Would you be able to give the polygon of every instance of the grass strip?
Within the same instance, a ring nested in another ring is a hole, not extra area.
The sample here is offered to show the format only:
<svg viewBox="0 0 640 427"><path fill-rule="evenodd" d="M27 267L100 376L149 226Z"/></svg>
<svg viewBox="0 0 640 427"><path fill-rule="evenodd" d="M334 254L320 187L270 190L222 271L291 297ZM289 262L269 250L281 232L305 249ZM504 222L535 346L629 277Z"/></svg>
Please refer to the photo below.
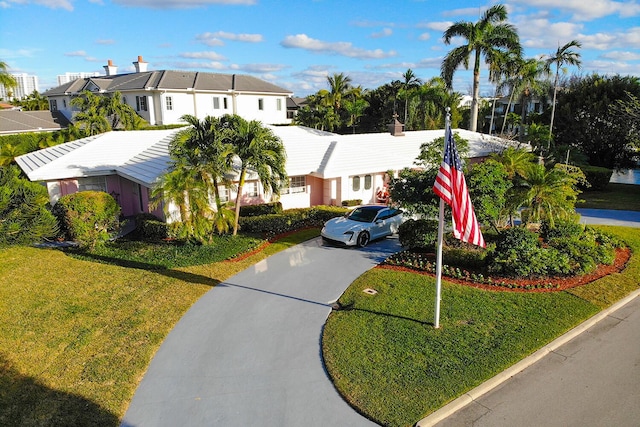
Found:
<svg viewBox="0 0 640 427"><path fill-rule="evenodd" d="M419 274L382 269L370 270L354 282L338 301L342 308L330 314L323 336L323 353L328 371L339 391L347 401L363 414L381 425L408 426L473 388L542 347L607 306L624 297L640 285L640 229L617 227L603 227L609 232L625 240L631 247L634 253L625 270L578 288L563 292L541 293L523 293L487 291L443 281L440 330L432 328L435 294L435 279ZM367 288L375 289L378 293L373 295L363 292Z"/></svg>
<svg viewBox="0 0 640 427"><path fill-rule="evenodd" d="M606 189L602 190L589 190L585 191L579 195L579 199L584 200L584 203L577 203L575 208L604 209L623 210L640 211L640 185L625 184L609 183Z"/></svg>

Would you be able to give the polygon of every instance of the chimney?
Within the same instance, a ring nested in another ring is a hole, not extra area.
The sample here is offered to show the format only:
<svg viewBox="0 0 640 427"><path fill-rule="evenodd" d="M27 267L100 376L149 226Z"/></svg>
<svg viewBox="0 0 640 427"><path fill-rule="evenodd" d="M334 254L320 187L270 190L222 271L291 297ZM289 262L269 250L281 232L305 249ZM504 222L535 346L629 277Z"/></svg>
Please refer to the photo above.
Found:
<svg viewBox="0 0 640 427"><path fill-rule="evenodd" d="M113 63L111 59L110 60L109 58L108 63L104 68L107 76L117 75L117 66L113 65Z"/></svg>
<svg viewBox="0 0 640 427"><path fill-rule="evenodd" d="M138 56L137 61L132 63L135 67L136 71L136 73L145 72L147 71L147 67L148 63L144 61L142 56Z"/></svg>
<svg viewBox="0 0 640 427"><path fill-rule="evenodd" d="M388 125L389 131L393 136L404 136L403 129L404 125L398 121L398 115L394 113L393 117L393 121Z"/></svg>

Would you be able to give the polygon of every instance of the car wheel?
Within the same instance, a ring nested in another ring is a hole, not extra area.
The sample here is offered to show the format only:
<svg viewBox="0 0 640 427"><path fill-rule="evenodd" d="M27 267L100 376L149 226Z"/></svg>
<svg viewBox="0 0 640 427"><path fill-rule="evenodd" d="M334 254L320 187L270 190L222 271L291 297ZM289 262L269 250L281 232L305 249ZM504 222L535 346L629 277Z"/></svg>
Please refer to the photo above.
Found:
<svg viewBox="0 0 640 427"><path fill-rule="evenodd" d="M370 240L370 236L368 232L366 231L362 231L358 236L357 241L357 245L360 247L364 247L368 244Z"/></svg>

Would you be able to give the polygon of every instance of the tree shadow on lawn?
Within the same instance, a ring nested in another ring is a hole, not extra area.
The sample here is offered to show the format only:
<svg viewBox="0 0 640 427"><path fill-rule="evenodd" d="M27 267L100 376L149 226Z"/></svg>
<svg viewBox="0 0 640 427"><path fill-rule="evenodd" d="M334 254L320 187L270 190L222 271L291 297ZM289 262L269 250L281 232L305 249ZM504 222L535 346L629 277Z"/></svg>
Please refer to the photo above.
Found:
<svg viewBox="0 0 640 427"><path fill-rule="evenodd" d="M116 258L93 254L87 253L83 253L81 257L85 258L92 259L100 263L114 265L126 268L138 269L166 276L172 278L195 284L200 284L213 287L219 284L219 280L205 276L168 268L154 264L128 260L124 260Z"/></svg>
<svg viewBox="0 0 640 427"><path fill-rule="evenodd" d="M427 326L433 326L435 325L433 321L426 321L404 316L395 314L382 312L360 308L353 307L351 304L342 306L344 305L335 304L333 307L334 311L344 311L346 312L351 311L355 311L364 312L372 314L396 319L405 320L416 323L420 325Z"/></svg>
<svg viewBox="0 0 640 427"><path fill-rule="evenodd" d="M118 417L96 403L78 395L53 389L43 384L36 378L24 375L17 371L4 356L0 353L0 425L7 426L86 426L90 425L109 426L117 426L119 422Z"/></svg>

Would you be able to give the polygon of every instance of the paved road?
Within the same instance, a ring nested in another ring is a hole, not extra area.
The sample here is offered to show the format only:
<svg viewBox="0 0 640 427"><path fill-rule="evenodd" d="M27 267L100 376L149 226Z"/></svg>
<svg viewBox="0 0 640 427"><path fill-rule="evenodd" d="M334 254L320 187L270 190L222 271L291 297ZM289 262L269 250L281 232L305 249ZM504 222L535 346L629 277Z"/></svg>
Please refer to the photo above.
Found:
<svg viewBox="0 0 640 427"><path fill-rule="evenodd" d="M527 368L471 402L436 425L440 427L513 427L555 427L585 426L596 427L636 427L640 425L640 297L637 293L630 301L617 310L607 314L603 319ZM425 421L420 426L435 425Z"/></svg>
<svg viewBox="0 0 640 427"><path fill-rule="evenodd" d="M317 426L370 426L375 425L357 413L342 400L324 370L320 344L322 328L331 310L331 305L356 278L400 248L396 238L372 243L365 249L346 249L323 246L320 239L314 239L275 255L240 273L209 291L189 310L167 337L154 358L138 389L122 422L122 426L278 426L312 427Z"/></svg>
<svg viewBox="0 0 640 427"><path fill-rule="evenodd" d="M640 212L636 211L610 210L594 209L575 209L581 216L581 222L587 224L601 224L632 227L640 227Z"/></svg>

